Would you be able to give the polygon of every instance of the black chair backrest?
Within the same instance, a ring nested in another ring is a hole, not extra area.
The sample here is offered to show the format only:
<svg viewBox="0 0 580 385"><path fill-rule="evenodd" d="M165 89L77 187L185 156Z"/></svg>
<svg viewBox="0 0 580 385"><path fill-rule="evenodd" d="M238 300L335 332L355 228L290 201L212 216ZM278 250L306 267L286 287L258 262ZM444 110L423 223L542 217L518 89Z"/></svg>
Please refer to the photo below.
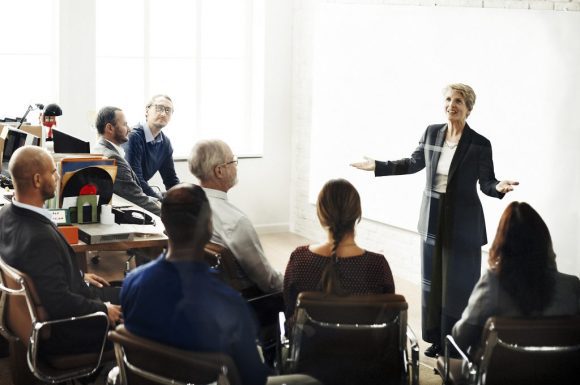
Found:
<svg viewBox="0 0 580 385"><path fill-rule="evenodd" d="M404 350L406 346L406 311L408 306L403 296L391 294L340 297L317 292L303 292L298 297L296 309L296 318L291 337L291 359L295 359L293 371L312 375L322 382L336 385L343 384L400 384L405 376Z"/></svg>
<svg viewBox="0 0 580 385"><path fill-rule="evenodd" d="M114 342L118 365L124 368L120 371L125 373L128 384L147 384L170 383L175 380L179 383L205 384L216 382L221 373L226 373L230 385L241 385L241 383L237 369L233 361L228 355L219 353L197 353L179 349L137 336L126 329L124 325L120 325L113 331L109 332L109 339ZM143 375L138 374L139 371L145 371L165 379L168 382L147 380Z"/></svg>
<svg viewBox="0 0 580 385"><path fill-rule="evenodd" d="M578 369L580 362L580 316L574 317L564 317L529 319L521 319L492 317L486 322L482 338L482 350L476 358L476 362L479 366L479 376L484 384L549 384L570 383L579 378Z"/></svg>
<svg viewBox="0 0 580 385"><path fill-rule="evenodd" d="M251 292L255 291L260 294L260 291L257 287L247 276L238 261L230 250L220 245L211 242L205 245L205 261L218 272L221 279L236 290L242 292L242 293L246 291Z"/></svg>

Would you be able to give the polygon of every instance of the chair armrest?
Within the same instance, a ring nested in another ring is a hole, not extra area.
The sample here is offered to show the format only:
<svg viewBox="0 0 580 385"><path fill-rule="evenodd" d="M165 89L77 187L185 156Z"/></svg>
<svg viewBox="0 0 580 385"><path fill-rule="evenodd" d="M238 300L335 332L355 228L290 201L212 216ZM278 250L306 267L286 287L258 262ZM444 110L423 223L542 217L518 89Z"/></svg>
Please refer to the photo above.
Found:
<svg viewBox="0 0 580 385"><path fill-rule="evenodd" d="M95 372L101 364L105 344L107 339L108 321L108 316L104 312L100 311L80 316L44 321L37 321L32 323L32 332L30 338L30 343L28 347L28 366L35 376L45 382L61 382L67 379L71 376L80 376L89 375ZM41 371L42 365L40 365L39 358L40 347L39 344L43 342L40 338L42 330L52 326L85 322L92 319L102 322L102 340L100 348L94 362L90 362L90 366L83 367L82 369L72 369L59 375Z"/></svg>
<svg viewBox="0 0 580 385"><path fill-rule="evenodd" d="M448 384L449 378L449 373L450 369L449 360L450 360L449 353L450 345L454 346L453 347L461 357L461 361L467 363L468 375L469 379L468 383L472 383L476 372L475 369L475 365L470 360L466 353L462 351L462 350L458 345L451 335L447 335L445 339L444 352L444 369L443 382Z"/></svg>
<svg viewBox="0 0 580 385"><path fill-rule="evenodd" d="M418 340L414 332L408 324L406 334L411 344L411 358L413 363L420 361L419 360L419 347Z"/></svg>
<svg viewBox="0 0 580 385"><path fill-rule="evenodd" d="M284 312L278 312L279 327L279 331L276 346L276 357L275 366L277 370L278 374L286 374L288 367L288 359L287 357L289 350L290 341L286 334L286 330L285 325L286 320Z"/></svg>
<svg viewBox="0 0 580 385"><path fill-rule="evenodd" d="M279 331L280 341L283 342L288 342L288 338L286 336L285 324L286 320L285 315L282 311L278 313L279 327Z"/></svg>
<svg viewBox="0 0 580 385"><path fill-rule="evenodd" d="M412 385L419 385L419 347L418 340L414 332L411 327L407 325L406 335L409 340L410 344L411 357L412 377Z"/></svg>
<svg viewBox="0 0 580 385"><path fill-rule="evenodd" d="M39 337L44 328L62 324L82 322L91 319L97 319L102 318L103 322L103 332L102 330L103 339L101 344L100 355L101 356L104 348L107 337L108 326L109 322L107 314L101 311L96 312L80 316L71 317L46 321L37 321L33 323L32 333L30 337L30 345L29 347L34 366L37 367L37 361L39 346ZM99 357L99 361L97 364L97 368L100 364L101 357Z"/></svg>

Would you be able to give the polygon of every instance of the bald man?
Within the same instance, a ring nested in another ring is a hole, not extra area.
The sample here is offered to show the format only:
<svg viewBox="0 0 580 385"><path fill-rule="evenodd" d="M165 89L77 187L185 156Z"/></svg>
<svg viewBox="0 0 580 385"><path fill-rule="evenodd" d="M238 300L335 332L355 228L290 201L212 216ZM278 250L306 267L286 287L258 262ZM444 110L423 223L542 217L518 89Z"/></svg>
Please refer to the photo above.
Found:
<svg viewBox="0 0 580 385"><path fill-rule="evenodd" d="M42 148L31 146L24 146L15 151L9 163L9 168L14 185L14 197L12 203L0 209L0 255L6 263L30 276L42 303L51 319L57 319L83 315L98 311L107 313L111 326L122 319L120 306L103 301L111 301L118 303L118 292L111 288L106 280L94 274L84 274L80 271L75 253L52 221L49 211L43 207L45 200L55 197L59 176L55 164L50 154ZM89 330L76 330L68 326L67 328L52 328L51 338L45 346L48 352L67 354L98 351L102 340L102 331L93 333Z"/></svg>

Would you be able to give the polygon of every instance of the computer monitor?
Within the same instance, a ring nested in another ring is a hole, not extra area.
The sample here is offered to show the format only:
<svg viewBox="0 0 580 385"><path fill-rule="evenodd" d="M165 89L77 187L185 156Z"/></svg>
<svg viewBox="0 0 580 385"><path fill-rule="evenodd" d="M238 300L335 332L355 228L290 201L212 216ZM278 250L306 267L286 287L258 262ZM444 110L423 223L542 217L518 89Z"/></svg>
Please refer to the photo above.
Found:
<svg viewBox="0 0 580 385"><path fill-rule="evenodd" d="M40 139L39 137L21 130L14 127L5 126L2 132L2 136L4 140L3 147L2 160L3 166L9 162L12 155L17 149L25 145L40 145Z"/></svg>
<svg viewBox="0 0 580 385"><path fill-rule="evenodd" d="M90 153L90 142L84 141L73 136L57 130L53 128L52 133L53 133L54 151L56 153Z"/></svg>

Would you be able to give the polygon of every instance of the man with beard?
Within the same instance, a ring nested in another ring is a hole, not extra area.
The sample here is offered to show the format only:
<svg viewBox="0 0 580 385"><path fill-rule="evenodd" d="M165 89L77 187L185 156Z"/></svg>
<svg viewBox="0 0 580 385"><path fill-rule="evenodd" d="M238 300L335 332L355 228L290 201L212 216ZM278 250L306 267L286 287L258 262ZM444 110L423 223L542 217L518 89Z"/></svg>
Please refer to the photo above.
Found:
<svg viewBox="0 0 580 385"><path fill-rule="evenodd" d="M15 151L10 160L9 167L14 185L14 197L12 203L5 206L0 212L0 255L6 263L28 275L33 282L41 302L47 312L50 319L58 319L84 315L99 311L105 312L108 316L111 325L121 321L121 307L110 303L118 303L119 289L110 287L107 281L94 274L84 273L80 271L75 253L52 221L50 212L43 207L45 201L54 197L60 177L50 154L42 148L31 146L24 146ZM68 327L54 327L51 331L51 338L44 346L46 352L68 354L96 351L100 350L103 336L101 331Z"/></svg>
<svg viewBox="0 0 580 385"><path fill-rule="evenodd" d="M141 187L137 176L129 164L125 159L125 150L120 146L128 141L129 128L124 114L122 110L116 107L107 106L102 108L99 112L96 119L96 127L100 136L95 152L102 152L104 156L110 159L115 159L117 164L117 173L113 188L114 193L143 208L156 215L160 215L160 203L158 199L147 195Z"/></svg>
<svg viewBox="0 0 580 385"><path fill-rule="evenodd" d="M173 149L169 138L161 131L170 121L174 111L172 100L166 95L154 95L147 104L145 111L146 122L138 124L130 133L128 142L123 146L126 152L126 159L137 176L139 184L145 193L149 196L161 199L161 194L153 190L148 182L158 171L167 190L180 182L176 174L173 159Z"/></svg>

